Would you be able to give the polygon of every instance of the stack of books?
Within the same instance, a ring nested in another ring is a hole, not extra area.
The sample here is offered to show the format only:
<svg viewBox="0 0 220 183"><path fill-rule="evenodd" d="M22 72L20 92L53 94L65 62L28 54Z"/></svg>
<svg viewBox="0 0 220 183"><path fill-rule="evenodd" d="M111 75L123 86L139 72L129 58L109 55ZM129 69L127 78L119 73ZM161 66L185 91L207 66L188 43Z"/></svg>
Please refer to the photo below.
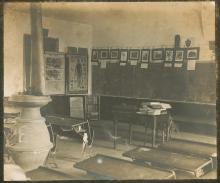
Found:
<svg viewBox="0 0 220 183"><path fill-rule="evenodd" d="M171 107L171 105L169 104L157 102L143 102L141 105L140 109L139 107L139 112L151 115L156 115L165 114L167 113L167 109L170 109Z"/></svg>

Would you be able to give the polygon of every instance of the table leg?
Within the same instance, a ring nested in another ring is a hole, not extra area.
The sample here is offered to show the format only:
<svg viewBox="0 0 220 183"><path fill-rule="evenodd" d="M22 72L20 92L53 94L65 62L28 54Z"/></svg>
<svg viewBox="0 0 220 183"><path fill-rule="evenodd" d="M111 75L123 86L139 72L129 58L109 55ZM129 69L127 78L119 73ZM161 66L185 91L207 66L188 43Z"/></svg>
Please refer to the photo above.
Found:
<svg viewBox="0 0 220 183"><path fill-rule="evenodd" d="M146 121L144 127L145 125L145 130L144 143L144 147L146 145L147 133L147 126L148 128Z"/></svg>
<svg viewBox="0 0 220 183"><path fill-rule="evenodd" d="M168 119L168 120L166 128L166 141L169 141L170 135L170 130L172 123L171 125L172 121L171 123L171 117L169 114Z"/></svg>
<svg viewBox="0 0 220 183"><path fill-rule="evenodd" d="M129 126L129 144L131 144L132 138L132 123L130 121Z"/></svg>
<svg viewBox="0 0 220 183"><path fill-rule="evenodd" d="M153 128L152 141L152 147L155 147L156 143L156 119L157 121L156 116L153 116Z"/></svg>

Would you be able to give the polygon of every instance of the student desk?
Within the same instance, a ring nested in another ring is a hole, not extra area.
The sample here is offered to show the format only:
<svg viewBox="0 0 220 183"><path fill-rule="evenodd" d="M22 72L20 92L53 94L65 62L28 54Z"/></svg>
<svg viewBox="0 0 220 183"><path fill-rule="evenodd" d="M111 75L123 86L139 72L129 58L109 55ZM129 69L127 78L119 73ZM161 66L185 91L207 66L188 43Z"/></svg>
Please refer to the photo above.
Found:
<svg viewBox="0 0 220 183"><path fill-rule="evenodd" d="M157 166L162 167L176 171L176 170L188 172L193 175L197 177L199 177L203 175L213 169L213 163L211 158L204 158L197 156L192 156L180 153L172 152L159 149L152 149L144 147L139 147L129 151L123 153L123 156L128 157L136 161L136 162L140 162L141 164L145 162L151 163L153 166Z"/></svg>
<svg viewBox="0 0 220 183"><path fill-rule="evenodd" d="M163 170L158 168L154 168L146 165L145 166L137 164L133 162L121 159L108 156L100 154L98 154L94 156L82 161L75 164L74 167L87 171L88 174L92 175L97 179L118 180L122 180L122 179L127 180L136 179L134 180L143 179L175 179L175 174L173 171Z"/></svg>

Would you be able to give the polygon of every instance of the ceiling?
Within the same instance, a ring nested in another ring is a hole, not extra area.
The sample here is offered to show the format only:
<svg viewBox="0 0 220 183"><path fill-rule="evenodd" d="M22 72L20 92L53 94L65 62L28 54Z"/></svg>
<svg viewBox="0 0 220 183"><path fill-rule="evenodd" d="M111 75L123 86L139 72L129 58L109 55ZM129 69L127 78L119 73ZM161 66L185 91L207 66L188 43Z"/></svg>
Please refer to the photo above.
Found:
<svg viewBox="0 0 220 183"><path fill-rule="evenodd" d="M122 22L124 17L135 17L139 15L156 14L159 12L167 13L171 13L175 10L178 10L178 12L185 11L190 11L194 10L198 11L205 2L70 2L47 2L42 4L42 10L43 16L66 20L91 24L95 24L100 21L105 21L109 19L107 18L114 19L122 19ZM29 12L30 8L30 3L6 3L5 10L9 9L19 11L25 12ZM208 3L213 7L213 2L212 4Z"/></svg>

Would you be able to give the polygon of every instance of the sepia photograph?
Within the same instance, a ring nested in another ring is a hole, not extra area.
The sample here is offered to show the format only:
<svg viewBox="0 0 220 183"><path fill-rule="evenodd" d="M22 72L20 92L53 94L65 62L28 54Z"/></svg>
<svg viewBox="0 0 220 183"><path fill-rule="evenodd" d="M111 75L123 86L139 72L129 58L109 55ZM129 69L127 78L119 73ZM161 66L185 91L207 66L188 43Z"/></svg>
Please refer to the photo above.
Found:
<svg viewBox="0 0 220 183"><path fill-rule="evenodd" d="M140 180L144 181L163 180L217 180L218 175L217 138L217 119L216 102L218 98L216 90L217 76L217 55L215 50L216 36L215 32L216 28L215 21L220 19L216 16L216 1L208 1L112 2L54 2L5 2L3 8L3 42L3 83L3 106L4 110L3 119L3 176L5 181L58 181L71 180L75 181L84 180Z"/></svg>

